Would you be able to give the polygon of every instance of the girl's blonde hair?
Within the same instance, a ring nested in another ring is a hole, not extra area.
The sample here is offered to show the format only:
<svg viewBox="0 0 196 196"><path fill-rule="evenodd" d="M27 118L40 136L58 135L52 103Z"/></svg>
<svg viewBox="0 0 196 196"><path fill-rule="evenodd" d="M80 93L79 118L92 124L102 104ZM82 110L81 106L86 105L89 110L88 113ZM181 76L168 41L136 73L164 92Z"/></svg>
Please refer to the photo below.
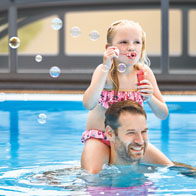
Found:
<svg viewBox="0 0 196 196"><path fill-rule="evenodd" d="M112 42L113 38L119 27L124 25L129 24L134 26L140 29L142 33L142 50L140 60L134 67L137 70L142 69L142 68L146 63L149 67L150 65L150 61L147 56L146 53L146 35L139 23L133 22L135 21L124 20L120 20L113 23L112 23L107 32L107 44L112 45ZM111 68L110 72L110 76L114 86L115 94L116 95L117 95L119 88L119 83L117 73L117 66L116 59L114 59Z"/></svg>

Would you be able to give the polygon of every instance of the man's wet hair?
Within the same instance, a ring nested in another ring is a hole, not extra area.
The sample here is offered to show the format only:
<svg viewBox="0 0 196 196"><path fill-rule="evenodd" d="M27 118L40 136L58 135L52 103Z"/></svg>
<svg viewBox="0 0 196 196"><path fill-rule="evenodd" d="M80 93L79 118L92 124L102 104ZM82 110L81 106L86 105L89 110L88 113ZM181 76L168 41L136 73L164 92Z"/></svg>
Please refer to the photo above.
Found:
<svg viewBox="0 0 196 196"><path fill-rule="evenodd" d="M117 133L117 129L121 126L120 125L118 121L119 117L122 112L128 112L132 114L139 115L137 114L142 115L147 119L147 116L145 111L142 106L138 103L134 101L130 100L125 100L127 101L122 101L114 103L106 110L105 115L105 128L108 125L114 130L116 135L118 135Z"/></svg>

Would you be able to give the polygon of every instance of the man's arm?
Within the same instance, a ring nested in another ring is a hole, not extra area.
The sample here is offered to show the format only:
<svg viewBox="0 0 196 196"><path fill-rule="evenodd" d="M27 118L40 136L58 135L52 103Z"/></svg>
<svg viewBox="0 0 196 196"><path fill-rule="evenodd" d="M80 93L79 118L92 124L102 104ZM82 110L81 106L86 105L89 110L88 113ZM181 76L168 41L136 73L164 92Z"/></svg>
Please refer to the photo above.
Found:
<svg viewBox="0 0 196 196"><path fill-rule="evenodd" d="M146 163L155 164L168 166L172 166L175 164L167 158L160 150L150 143L149 142L145 153L143 158Z"/></svg>

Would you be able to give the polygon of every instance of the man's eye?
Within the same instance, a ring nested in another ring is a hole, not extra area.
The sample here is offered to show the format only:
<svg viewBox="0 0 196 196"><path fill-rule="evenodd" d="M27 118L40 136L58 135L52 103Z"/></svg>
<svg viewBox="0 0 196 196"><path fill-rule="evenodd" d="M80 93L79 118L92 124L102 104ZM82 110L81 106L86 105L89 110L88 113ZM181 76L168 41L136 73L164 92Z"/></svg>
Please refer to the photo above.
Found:
<svg viewBox="0 0 196 196"><path fill-rule="evenodd" d="M127 132L128 135L134 134L134 132Z"/></svg>

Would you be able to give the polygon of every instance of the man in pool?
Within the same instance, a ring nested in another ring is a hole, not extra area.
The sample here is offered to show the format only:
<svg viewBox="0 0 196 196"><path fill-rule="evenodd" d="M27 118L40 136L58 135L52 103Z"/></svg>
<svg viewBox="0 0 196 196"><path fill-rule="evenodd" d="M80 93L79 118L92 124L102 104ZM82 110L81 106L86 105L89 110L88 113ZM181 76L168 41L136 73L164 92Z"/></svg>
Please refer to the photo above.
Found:
<svg viewBox="0 0 196 196"><path fill-rule="evenodd" d="M119 165L126 165L137 164L141 161L152 164L160 164L161 160L154 157L155 152L156 148L151 151L152 155L150 160L145 157L145 152L148 145L152 145L148 141L148 128L146 119L147 117L145 110L137 103L133 101L129 100L127 101L122 101L114 104L109 108L107 110L105 114L105 120L106 134L111 146L110 164ZM166 166L172 166L175 164L168 159ZM164 154L160 153L160 157L163 157L167 159Z"/></svg>

